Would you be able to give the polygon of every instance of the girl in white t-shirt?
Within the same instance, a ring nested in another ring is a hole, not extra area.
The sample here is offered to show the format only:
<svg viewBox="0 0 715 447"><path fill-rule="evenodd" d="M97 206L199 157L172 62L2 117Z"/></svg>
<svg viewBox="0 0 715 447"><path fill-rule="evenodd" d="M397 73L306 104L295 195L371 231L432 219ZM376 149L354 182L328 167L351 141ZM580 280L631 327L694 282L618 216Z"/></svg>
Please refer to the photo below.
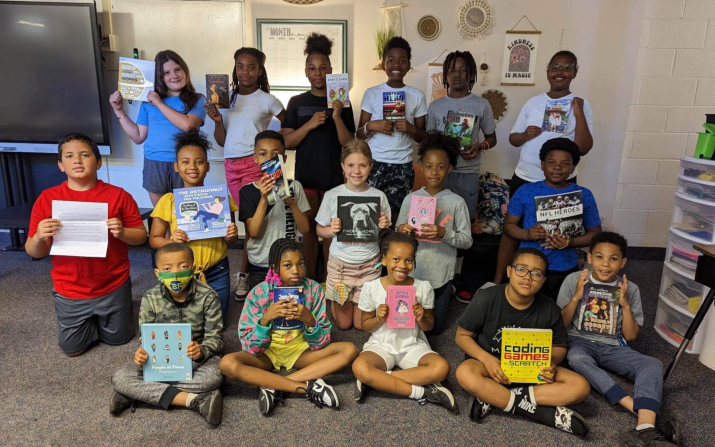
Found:
<svg viewBox="0 0 715 447"><path fill-rule="evenodd" d="M265 66L266 57L264 53L254 48L242 47L234 53L235 68L232 75L232 89L229 109L224 109L223 114L211 103L206 104L207 115L215 122L214 137L217 143L224 148L226 179L229 191L236 204L240 207L239 192L243 186L258 180L262 177L261 171L254 159L254 141L257 134L267 129L273 117L283 122L284 112L283 106L277 98L270 94L270 87ZM247 251L243 250L242 271L236 274L236 301L243 301L250 289L247 271L248 264Z"/></svg>
<svg viewBox="0 0 715 447"><path fill-rule="evenodd" d="M432 330L434 323L434 293L429 283L409 276L414 268L417 242L411 235L386 229L380 231L379 244L382 265L387 269L387 275L364 284L359 304L364 331L373 333L363 347L363 351L353 363L352 368L357 381L354 393L355 401L362 402L371 388L417 400L421 404L434 403L457 413L457 405L451 392L440 384L449 375L450 367L447 361L431 349L424 332ZM408 313L415 317L415 328L387 328L387 319L399 309L388 308L386 303L387 289L391 286L415 286L415 301ZM395 366L401 368L393 372Z"/></svg>
<svg viewBox="0 0 715 447"><path fill-rule="evenodd" d="M346 330L353 326L362 331L361 313L357 305L359 301L363 284L380 276L379 259L379 249L377 243L371 242L346 243L332 240L327 266L326 296L332 303L331 311L340 329ZM381 191L368 185L366 180L373 165L372 153L366 141L352 140L343 149L341 156L341 165L347 180L345 184L336 187L326 192L316 217L316 233L326 241L336 236L343 230L343 223L338 217L338 197L344 196L357 197L379 197L380 207L377 211L379 228L388 228L391 222L389 215L390 206L386 195Z"/></svg>

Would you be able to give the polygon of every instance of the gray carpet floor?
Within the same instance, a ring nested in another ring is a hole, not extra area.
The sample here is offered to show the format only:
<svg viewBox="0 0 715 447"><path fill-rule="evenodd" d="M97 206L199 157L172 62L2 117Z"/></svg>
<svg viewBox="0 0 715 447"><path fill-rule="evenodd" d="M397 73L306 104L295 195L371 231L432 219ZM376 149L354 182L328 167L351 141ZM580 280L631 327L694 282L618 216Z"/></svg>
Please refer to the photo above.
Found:
<svg viewBox="0 0 715 447"><path fill-rule="evenodd" d="M267 418L259 415L256 389L229 380L223 387L225 405L222 425L212 430L195 412L184 409L164 410L143 405L116 418L107 413L111 390L110 377L120 364L132 360L139 338L121 347L97 345L78 358L66 358L56 344L57 330L51 287L49 259L34 262L24 253L0 252L0 412L1 418L0 445L148 445L271 445L414 445L553 446L557 445L616 446L618 433L635 427L635 417L624 410L611 407L603 397L594 392L582 403L573 407L585 417L591 428L590 435L582 439L496 411L479 424L471 422L466 413L469 395L456 384L454 371L464 357L453 341L458 317L466 306L453 299L447 318L449 325L444 334L431 340L432 347L450 362L453 371L445 385L452 390L462 411L458 416L434 405L419 406L415 401L373 392L363 405L351 400L353 377L347 369L325 379L335 386L341 402L341 410L319 409L296 395ZM698 362L697 358L686 354L664 392L665 405L680 419L686 446L711 446L715 444L715 427L712 421L715 397L715 373ZM646 323L633 347L657 358L667 365L676 350L652 330L662 263L655 261L628 262L626 273L642 289ZM137 313L143 291L155 284L147 248L134 248L130 253L134 303ZM241 307L232 302L227 329L224 334L227 353L240 349L236 329ZM333 329L333 341L352 341L360 348L369 334ZM234 271L240 263L240 250L230 250L230 261ZM0 235L0 247L9 244L7 233ZM633 384L617 379L628 391Z"/></svg>

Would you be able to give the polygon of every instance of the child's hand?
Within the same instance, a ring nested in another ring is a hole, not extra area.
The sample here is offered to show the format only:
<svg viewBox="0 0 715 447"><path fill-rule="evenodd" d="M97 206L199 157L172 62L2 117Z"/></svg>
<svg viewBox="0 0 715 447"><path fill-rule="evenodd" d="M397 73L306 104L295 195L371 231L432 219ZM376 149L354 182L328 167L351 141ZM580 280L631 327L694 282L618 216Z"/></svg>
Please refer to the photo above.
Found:
<svg viewBox="0 0 715 447"><path fill-rule="evenodd" d="M237 226L235 223L231 222L227 228L225 239L228 241L238 237L238 233Z"/></svg>
<svg viewBox="0 0 715 447"><path fill-rule="evenodd" d="M384 322L388 316L389 310L388 306L386 304L382 304L380 305L379 305L376 311L376 317L377 317L379 321Z"/></svg>
<svg viewBox="0 0 715 447"><path fill-rule="evenodd" d="M277 318L284 317L288 316L287 303L288 300L282 300L277 302L272 303L265 312L260 322L261 326L266 326Z"/></svg>
<svg viewBox="0 0 715 447"><path fill-rule="evenodd" d="M461 156L466 160L472 159L473 158L477 156L480 151L482 147L481 143L476 143L469 147L469 149L462 151L460 151Z"/></svg>
<svg viewBox="0 0 715 447"><path fill-rule="evenodd" d="M385 213L381 211L380 216L378 222L378 227L382 229L383 228L387 228L391 225Z"/></svg>
<svg viewBox="0 0 715 447"><path fill-rule="evenodd" d="M207 114L214 122L218 123L222 122L222 116L217 108L215 104L206 102L204 105L205 110L206 109Z"/></svg>
<svg viewBox="0 0 715 447"><path fill-rule="evenodd" d="M413 311L416 321L419 323L422 319L424 315L424 309L420 303L416 302L413 305Z"/></svg>
<svg viewBox="0 0 715 447"><path fill-rule="evenodd" d="M135 364L141 366L145 364L148 358L148 355L146 351L141 347L139 347L135 352L134 360Z"/></svg>
<svg viewBox="0 0 715 447"><path fill-rule="evenodd" d="M553 235L548 235L546 239L547 243L545 249L563 249L569 246L571 240L570 236L565 236L557 233L551 234Z"/></svg>
<svg viewBox="0 0 715 447"><path fill-rule="evenodd" d="M537 224L528 229L528 241L535 241L545 239L548 235L547 231L539 224Z"/></svg>
<svg viewBox="0 0 715 447"><path fill-rule="evenodd" d="M538 136L542 133L542 129L540 127L536 126L528 126L525 132L524 133L528 141Z"/></svg>
<svg viewBox="0 0 715 447"><path fill-rule="evenodd" d="M121 238L124 233L124 228L121 219L117 218L111 218L106 221L109 230L115 238Z"/></svg>
<svg viewBox="0 0 715 447"><path fill-rule="evenodd" d="M174 242L180 243L184 243L189 242L189 237L185 231L178 229L173 232L172 231L171 237L170 239Z"/></svg>
<svg viewBox="0 0 715 447"><path fill-rule="evenodd" d="M148 93L147 97L147 101L152 105L156 107L163 103L163 102L160 96L154 91L152 91Z"/></svg>
<svg viewBox="0 0 715 447"><path fill-rule="evenodd" d="M622 308L625 307L630 307L630 303L629 303L627 295L628 283L626 275L624 273L622 282L619 283L620 291L619 303Z"/></svg>
<svg viewBox="0 0 715 447"><path fill-rule="evenodd" d="M123 110L123 98L120 92L116 91L110 96L109 100L110 104L114 110L114 111L118 112Z"/></svg>
<svg viewBox="0 0 715 447"><path fill-rule="evenodd" d="M336 121L342 120L341 113L344 107L343 102L338 100L334 100L332 103L332 107L333 111L332 116L333 120Z"/></svg>
<svg viewBox="0 0 715 447"><path fill-rule="evenodd" d="M201 359L203 355L200 349L200 345L195 341L192 341L187 345L186 350L186 355L190 357L192 360L197 361Z"/></svg>
<svg viewBox="0 0 715 447"><path fill-rule="evenodd" d="M395 129L396 131L414 134L417 132L417 128L411 123L405 119L399 119L395 121Z"/></svg>
<svg viewBox="0 0 715 447"><path fill-rule="evenodd" d="M428 239L441 239L445 236L446 231L444 227L430 224L422 224L420 237Z"/></svg>
<svg viewBox="0 0 715 447"><path fill-rule="evenodd" d="M315 324L315 319L313 315L309 309L305 306L301 304L291 300L287 300L286 309L287 313L286 320L299 320L304 323L306 328L313 327Z"/></svg>
<svg viewBox="0 0 715 447"><path fill-rule="evenodd" d="M584 101L582 98L578 97L574 97L572 101L572 109L571 107L572 112L575 117L583 115L583 111Z"/></svg>
<svg viewBox="0 0 715 447"><path fill-rule="evenodd" d="M498 383L505 385L509 385L510 381L509 380L501 368L500 360L490 355L485 363L487 371L492 379Z"/></svg>
<svg viewBox="0 0 715 447"><path fill-rule="evenodd" d="M576 289L572 298L572 301L580 301L583 297L585 285L589 282L589 269L585 269L581 271L578 279Z"/></svg>
<svg viewBox="0 0 715 447"><path fill-rule="evenodd" d="M382 133L388 135L392 135L394 127L394 122L390 120L377 120L371 121L367 124L367 129L371 131L376 132Z"/></svg>
<svg viewBox="0 0 715 447"><path fill-rule="evenodd" d="M40 242L44 242L50 237L52 237L56 235L61 226L60 220L56 219L49 218L43 220L39 222L36 233L36 236Z"/></svg>
<svg viewBox="0 0 715 447"><path fill-rule="evenodd" d="M335 235L337 235L341 230L341 219L339 218L333 218L331 221L331 226L330 224L331 232Z"/></svg>
<svg viewBox="0 0 715 447"><path fill-rule="evenodd" d="M397 231L401 233L410 234L411 234L417 230L409 224L402 224L398 226Z"/></svg>
<svg viewBox="0 0 715 447"><path fill-rule="evenodd" d="M267 198L269 194L270 194L275 183L275 179L265 174L261 179L259 188L262 198Z"/></svg>
<svg viewBox="0 0 715 447"><path fill-rule="evenodd" d="M541 372L538 377L544 381L538 384L549 384L554 382L557 369L556 365L552 365L548 367L541 368Z"/></svg>
<svg viewBox="0 0 715 447"><path fill-rule="evenodd" d="M312 118L307 122L308 129L312 130L324 124L327 118L327 113L323 111L320 111L313 114Z"/></svg>

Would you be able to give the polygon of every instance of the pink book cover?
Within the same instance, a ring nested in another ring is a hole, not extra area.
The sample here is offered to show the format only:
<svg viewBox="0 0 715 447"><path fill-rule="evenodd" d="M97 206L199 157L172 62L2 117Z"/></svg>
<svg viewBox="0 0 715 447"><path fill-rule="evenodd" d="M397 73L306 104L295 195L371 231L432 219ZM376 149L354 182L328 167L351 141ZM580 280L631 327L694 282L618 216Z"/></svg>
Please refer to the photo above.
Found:
<svg viewBox="0 0 715 447"><path fill-rule="evenodd" d="M413 306L416 300L416 288L413 286L388 286L387 291L386 303L388 307L387 324L387 329L411 329L415 328L415 319L413 310Z"/></svg>
<svg viewBox="0 0 715 447"><path fill-rule="evenodd" d="M412 195L409 214L408 217L408 224L416 229L416 233L418 236L422 234L421 227L424 224L434 224L436 215L437 197L428 197L416 195Z"/></svg>

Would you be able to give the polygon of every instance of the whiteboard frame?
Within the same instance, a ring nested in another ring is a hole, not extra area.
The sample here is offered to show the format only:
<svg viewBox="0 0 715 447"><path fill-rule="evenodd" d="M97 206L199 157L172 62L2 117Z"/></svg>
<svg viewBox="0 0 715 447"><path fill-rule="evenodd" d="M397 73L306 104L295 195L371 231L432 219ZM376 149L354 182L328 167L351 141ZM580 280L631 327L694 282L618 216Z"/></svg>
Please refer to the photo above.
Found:
<svg viewBox="0 0 715 447"><path fill-rule="evenodd" d="M348 20L342 20L303 19L256 19L257 47L268 56L270 52L270 48L265 48L262 36L262 25L269 25L297 24L302 25L314 25L313 31L324 34L323 27L336 27L340 28L341 40L333 44L342 45L343 60L341 69L343 73L348 73L347 68L348 53L347 48L347 32ZM280 90L306 91L310 90L310 86L299 86L291 85L271 84L271 90ZM304 67L296 67L297 72L304 76Z"/></svg>

